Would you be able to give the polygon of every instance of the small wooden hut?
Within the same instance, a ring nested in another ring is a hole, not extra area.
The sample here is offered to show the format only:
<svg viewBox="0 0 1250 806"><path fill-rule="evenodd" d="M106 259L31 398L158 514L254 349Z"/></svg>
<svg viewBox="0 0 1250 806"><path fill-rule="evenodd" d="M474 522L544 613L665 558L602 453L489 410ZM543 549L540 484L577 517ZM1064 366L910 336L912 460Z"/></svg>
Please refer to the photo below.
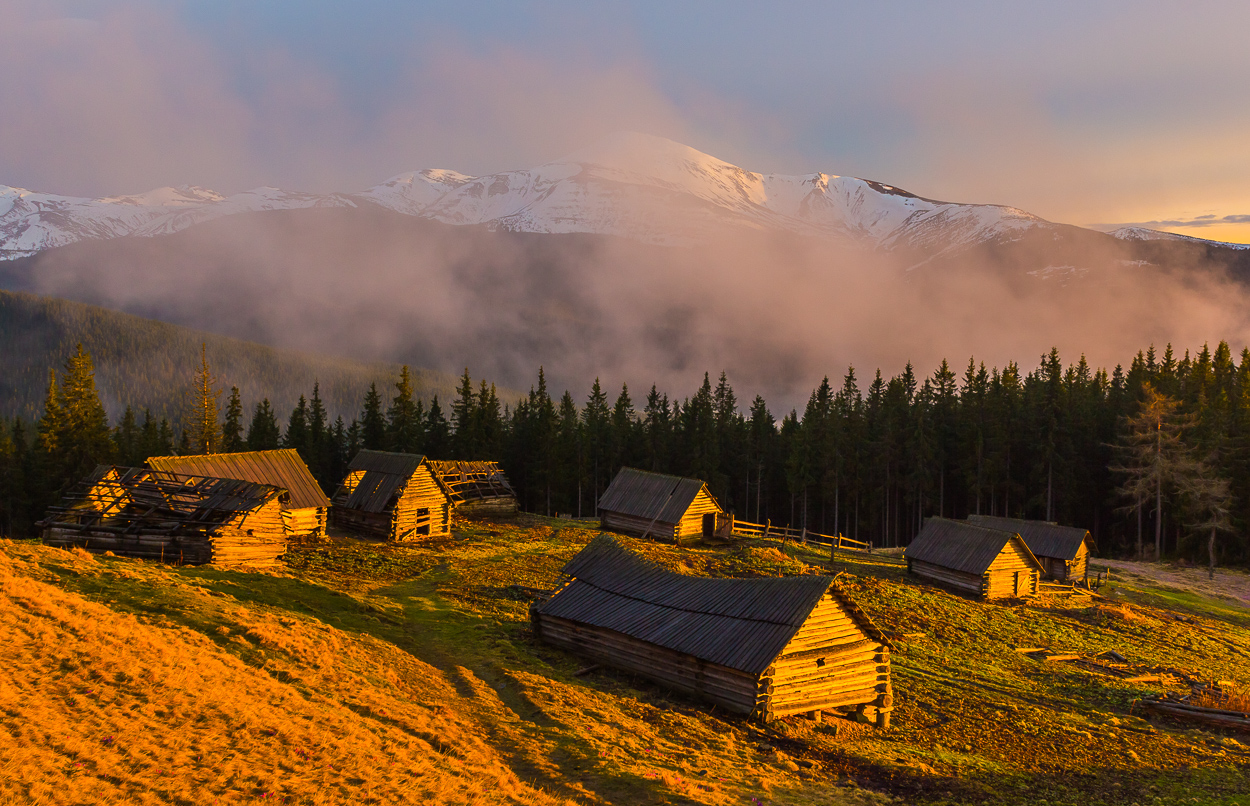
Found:
<svg viewBox="0 0 1250 806"><path fill-rule="evenodd" d="M1022 538L1016 532L978 526L967 522L930 517L904 553L909 572L953 588L985 598L1021 598L1035 595L1043 568Z"/></svg>
<svg viewBox="0 0 1250 806"><path fill-rule="evenodd" d="M45 544L64 547L76 546L95 551L111 551L119 555L181 563L226 566L263 567L276 565L287 547L282 511L286 491L278 487L234 479L183 476L151 469L101 466L71 490L60 505L52 507L40 524Z"/></svg>
<svg viewBox="0 0 1250 806"><path fill-rule="evenodd" d="M509 515L517 512L517 501L515 492L497 463L489 461L430 461L428 465L449 492L453 508L457 513L469 516L478 515Z"/></svg>
<svg viewBox="0 0 1250 806"><path fill-rule="evenodd" d="M712 536L728 537L732 530L732 518L727 515L702 481L623 467L599 499L598 514L604 529L643 537L650 537L679 545Z"/></svg>
<svg viewBox="0 0 1250 806"><path fill-rule="evenodd" d="M152 469L194 477L209 477L237 479L279 487L288 491L289 497L284 505L283 516L289 535L293 537L323 537L325 533L330 502L295 449L284 449L205 455L151 457L146 462Z"/></svg>
<svg viewBox="0 0 1250 806"><path fill-rule="evenodd" d="M563 568L566 580L548 600L531 608L532 627L539 639L599 662L642 676L671 689L710 701L729 711L766 720L805 712L819 719L824 709L851 706L871 708L879 726L888 727L892 698L888 640L827 576L801 576L785 578L716 579L687 576L668 571L633 554L610 535L599 535Z"/></svg>
<svg viewBox="0 0 1250 806"><path fill-rule="evenodd" d="M1062 582L1074 582L1085 579L1088 575L1089 559L1096 548L1093 539L1088 530L1075 527L1065 527L1053 522L975 515L969 515L969 523L1018 533L1044 568L1044 576Z"/></svg>
<svg viewBox="0 0 1250 806"><path fill-rule="evenodd" d="M362 450L352 461L342 484L332 497L331 520L335 525L392 541L412 540L450 534L451 499L448 491L431 469L429 462L422 455Z"/></svg>

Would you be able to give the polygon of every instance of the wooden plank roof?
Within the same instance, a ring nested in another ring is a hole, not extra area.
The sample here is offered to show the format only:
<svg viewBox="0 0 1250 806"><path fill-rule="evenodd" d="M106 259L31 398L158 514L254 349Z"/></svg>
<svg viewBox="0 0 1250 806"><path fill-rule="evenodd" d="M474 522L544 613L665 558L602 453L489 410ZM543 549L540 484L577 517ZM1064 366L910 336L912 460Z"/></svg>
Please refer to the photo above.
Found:
<svg viewBox="0 0 1250 806"><path fill-rule="evenodd" d="M611 536L600 534L562 569L572 580L538 608L539 613L616 631L702 660L755 675L763 673L791 639L833 583L829 576L747 579L719 579L685 576L662 568L635 555Z"/></svg>
<svg viewBox="0 0 1250 806"><path fill-rule="evenodd" d="M1022 537L1035 556L1041 556L1069 561L1075 559L1082 545L1088 541L1090 552L1094 550L1092 538L1087 530L1076 527L1066 527L1053 522L978 515L970 515L967 520L973 524L1016 532Z"/></svg>
<svg viewBox="0 0 1250 806"><path fill-rule="evenodd" d="M289 506L293 508L328 508L330 502L295 449L272 450L201 455L152 457L147 460L147 465L153 469L182 475L237 479L285 488L290 494Z"/></svg>
<svg viewBox="0 0 1250 806"><path fill-rule="evenodd" d="M200 531L225 523L239 514L262 506L275 498L285 498L287 492L279 487L242 480L187 476L146 468L127 468L102 465L72 488L59 505L50 508L43 523L56 523L63 526L84 528L106 522L111 527L132 531L142 528L165 532Z"/></svg>
<svg viewBox="0 0 1250 806"><path fill-rule="evenodd" d="M905 557L979 576L984 573L1009 543L1016 542L1032 565L1039 571L1044 571L1026 543L1016 532L990 528L961 521L932 517L926 520L921 530L905 550Z"/></svg>
<svg viewBox="0 0 1250 806"><path fill-rule="evenodd" d="M348 466L349 474L363 471L363 475L351 490L346 493L342 486L334 495L333 502L336 506L372 513L383 513L390 509L402 487L426 460L423 455L379 451L366 449L360 451ZM435 475L436 482L446 495L448 490Z"/></svg>
<svg viewBox="0 0 1250 806"><path fill-rule="evenodd" d="M598 505L600 512L605 510L664 523L678 523L698 494L706 485L701 480L649 472L627 467L621 469L600 498ZM708 496L715 502L709 491Z"/></svg>

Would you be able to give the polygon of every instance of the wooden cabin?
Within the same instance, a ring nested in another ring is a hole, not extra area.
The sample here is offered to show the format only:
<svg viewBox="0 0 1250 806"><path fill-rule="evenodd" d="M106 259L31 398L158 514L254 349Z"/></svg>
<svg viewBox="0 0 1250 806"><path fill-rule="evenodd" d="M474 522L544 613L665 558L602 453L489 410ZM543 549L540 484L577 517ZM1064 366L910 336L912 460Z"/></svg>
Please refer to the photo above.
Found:
<svg viewBox="0 0 1250 806"><path fill-rule="evenodd" d="M515 514L517 510L517 500L515 492L497 463L488 461L432 461L428 462L432 471L449 492L453 508L456 513L467 516L493 515L498 516Z"/></svg>
<svg viewBox="0 0 1250 806"><path fill-rule="evenodd" d="M667 541L679 545L712 536L728 537L732 530L732 518L727 515L702 481L627 468L622 468L599 499L598 514L604 529L632 535Z"/></svg>
<svg viewBox="0 0 1250 806"><path fill-rule="evenodd" d="M968 521L975 524L1018 533L1043 567L1045 577L1062 582L1076 582L1087 578L1090 558L1096 547L1088 530L1075 527L1065 527L1053 522L975 515L970 515Z"/></svg>
<svg viewBox="0 0 1250 806"><path fill-rule="evenodd" d="M118 555L189 564L209 564L228 567L265 567L277 565L287 545L282 513L287 492L279 487L240 480L198 476L185 476L152 469L101 466L71 490L60 505L51 507L40 525L44 543L55 546L80 547L94 551L111 551Z"/></svg>
<svg viewBox="0 0 1250 806"><path fill-rule="evenodd" d="M331 521L337 526L392 541L415 540L433 536L444 536L450 533L451 498L448 491L432 471L429 462L422 455L363 450L352 460L344 481L332 497Z"/></svg>
<svg viewBox="0 0 1250 806"><path fill-rule="evenodd" d="M949 587L984 598L1020 598L1036 595L1043 567L1017 532L984 527L966 522L933 517L926 520L921 530L904 552L909 573L937 582Z"/></svg>
<svg viewBox="0 0 1250 806"><path fill-rule="evenodd" d="M563 568L564 582L549 599L531 608L532 628L539 639L597 662L644 677L668 688L710 702L726 710L766 721L795 714L809 714L818 719L826 708L857 707L875 717L879 726L888 727L892 698L888 640L827 576L800 576L785 578L718 579L681 575L652 564L623 547L615 537L601 533Z"/></svg>
<svg viewBox="0 0 1250 806"><path fill-rule="evenodd" d="M288 491L289 497L284 504L283 515L289 537L324 537L330 502L295 449L274 450L203 455L152 457L147 460L148 466L153 469L187 476L237 479L279 487Z"/></svg>

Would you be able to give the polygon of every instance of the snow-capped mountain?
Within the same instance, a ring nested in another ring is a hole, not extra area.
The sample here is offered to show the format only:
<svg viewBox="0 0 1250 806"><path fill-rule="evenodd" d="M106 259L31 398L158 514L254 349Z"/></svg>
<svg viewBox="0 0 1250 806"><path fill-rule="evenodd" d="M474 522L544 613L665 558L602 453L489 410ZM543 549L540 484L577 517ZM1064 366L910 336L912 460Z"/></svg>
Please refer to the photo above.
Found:
<svg viewBox="0 0 1250 806"><path fill-rule="evenodd" d="M66 197L0 186L0 259L21 257L78 240L168 234L203 221L243 212L368 204L445 223L485 225L502 230L544 233L592 233L616 235L655 244L689 244L728 230L780 230L921 253L931 260L987 241L1010 242L1055 225L1019 209L999 205L961 204L926 199L880 182L822 173L795 176L755 173L667 139L634 133L620 133L552 162L530 169L473 177L448 170L426 170L404 173L358 193L321 195L262 188L228 196L198 187L163 188L139 195L89 199ZM1118 238L1183 237L1127 228L1111 234Z"/></svg>
<svg viewBox="0 0 1250 806"><path fill-rule="evenodd" d="M1168 241L1197 244L1205 244L1241 250L1250 250L1250 244L1243 244L1227 242L1213 241L1180 234L1166 232L1135 226L1129 226L1116 229L1108 233L1118 239L1126 241Z"/></svg>

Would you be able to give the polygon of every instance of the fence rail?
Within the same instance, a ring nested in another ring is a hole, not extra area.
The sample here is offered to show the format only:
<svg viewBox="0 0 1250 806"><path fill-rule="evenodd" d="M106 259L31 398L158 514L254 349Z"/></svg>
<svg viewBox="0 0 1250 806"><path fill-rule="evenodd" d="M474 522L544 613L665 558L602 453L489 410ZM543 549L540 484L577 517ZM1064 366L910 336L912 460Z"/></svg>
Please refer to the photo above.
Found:
<svg viewBox="0 0 1250 806"><path fill-rule="evenodd" d="M732 522L732 533L739 536L752 537L777 538L783 541L810 542L827 545L837 549L864 551L871 553L873 544L869 541L860 541L840 535L826 535L803 529L774 525L769 522L762 524L752 523L734 518Z"/></svg>

